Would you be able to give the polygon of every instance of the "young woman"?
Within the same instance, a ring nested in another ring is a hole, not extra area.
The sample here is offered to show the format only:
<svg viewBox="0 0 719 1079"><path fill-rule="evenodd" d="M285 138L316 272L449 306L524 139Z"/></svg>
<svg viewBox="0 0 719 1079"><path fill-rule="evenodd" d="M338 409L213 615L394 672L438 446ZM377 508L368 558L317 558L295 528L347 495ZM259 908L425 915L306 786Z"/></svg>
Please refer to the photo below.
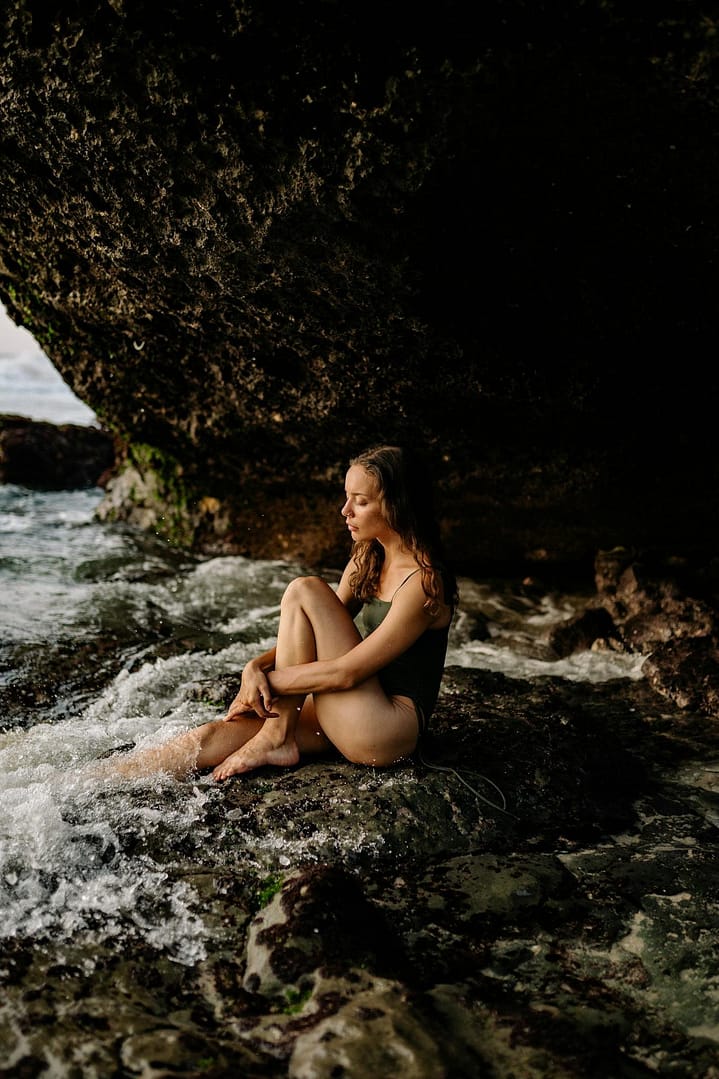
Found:
<svg viewBox="0 0 719 1079"><path fill-rule="evenodd" d="M385 445L372 448L352 460L346 476L345 501L341 511L353 542L351 557L336 591L318 576L299 577L289 584L282 599L276 647L245 665L238 693L225 716L179 736L159 748L131 754L113 765L124 776L166 771L179 775L211 768L217 781L267 765L294 766L302 757L319 754L334 747L352 763L387 766L412 754L436 704L445 660L449 628L457 601L456 581L443 559L429 480L415 455L406 448Z"/></svg>

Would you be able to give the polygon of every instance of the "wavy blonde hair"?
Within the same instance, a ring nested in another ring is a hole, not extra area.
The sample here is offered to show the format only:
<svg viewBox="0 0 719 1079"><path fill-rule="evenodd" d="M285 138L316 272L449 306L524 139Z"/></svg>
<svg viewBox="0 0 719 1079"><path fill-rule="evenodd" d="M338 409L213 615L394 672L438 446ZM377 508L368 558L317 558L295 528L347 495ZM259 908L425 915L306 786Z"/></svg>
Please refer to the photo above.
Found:
<svg viewBox="0 0 719 1079"><path fill-rule="evenodd" d="M350 466L359 466L375 478L378 484L382 514L391 528L399 534L406 549L410 551L420 567L422 587L427 598L424 607L432 616L439 610L444 589L444 601L455 608L459 600L456 579L446 562L434 509L432 484L426 465L412 449L398 445L379 445L365 451L350 461ZM354 571L350 577L349 583L355 596L364 603L377 594L384 555L383 547L375 540L357 542L353 548Z"/></svg>

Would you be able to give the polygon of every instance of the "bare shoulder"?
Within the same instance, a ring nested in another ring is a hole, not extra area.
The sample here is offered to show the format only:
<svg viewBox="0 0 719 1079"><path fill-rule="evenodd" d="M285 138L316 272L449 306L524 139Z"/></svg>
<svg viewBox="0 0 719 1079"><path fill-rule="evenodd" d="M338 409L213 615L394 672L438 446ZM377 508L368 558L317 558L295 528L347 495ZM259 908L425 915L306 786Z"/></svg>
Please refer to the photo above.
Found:
<svg viewBox="0 0 719 1079"><path fill-rule="evenodd" d="M446 601L443 587L441 587L437 610L433 612L427 606L428 596L424 589L422 575L420 571L415 570L400 584L392 600L393 607L402 612L411 612L419 614L426 620L428 628L442 629L450 623L452 616L452 608Z"/></svg>

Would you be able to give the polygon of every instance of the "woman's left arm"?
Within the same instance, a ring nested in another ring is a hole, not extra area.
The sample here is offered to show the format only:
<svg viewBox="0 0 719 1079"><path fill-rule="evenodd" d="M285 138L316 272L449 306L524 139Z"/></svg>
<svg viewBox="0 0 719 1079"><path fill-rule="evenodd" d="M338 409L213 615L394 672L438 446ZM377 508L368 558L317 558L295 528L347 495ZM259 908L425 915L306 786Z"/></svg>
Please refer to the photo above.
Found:
<svg viewBox="0 0 719 1079"><path fill-rule="evenodd" d="M424 607L426 596L418 579L414 578L405 585L394 599L391 608L382 622L375 630L343 655L333 659L315 661L274 670L268 676L274 697L292 694L336 692L352 688L376 674L409 648L438 619L427 613Z"/></svg>

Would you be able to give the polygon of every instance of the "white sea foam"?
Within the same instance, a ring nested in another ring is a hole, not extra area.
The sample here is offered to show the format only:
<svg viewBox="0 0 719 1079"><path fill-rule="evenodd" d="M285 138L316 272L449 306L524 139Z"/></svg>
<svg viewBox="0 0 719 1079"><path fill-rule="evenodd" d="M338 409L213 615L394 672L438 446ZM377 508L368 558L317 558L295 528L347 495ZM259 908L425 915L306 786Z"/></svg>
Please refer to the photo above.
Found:
<svg viewBox="0 0 719 1079"><path fill-rule="evenodd" d="M216 654L187 655L143 664L133 673L123 671L90 707L77 718L0 735L0 936L52 937L55 941L70 940L77 932L91 932L101 939L140 937L181 963L192 963L205 954L205 931L194 890L172 875L172 862L159 864L146 850L168 850L189 836L195 843L203 838L207 801L220 792L210 786L175 784L166 778L123 782L97 780L92 762L123 743L154 744L218 714L217 708L205 702L183 701L183 691L192 679L235 672L247 656L239 644ZM158 797L155 804L144 799L154 791Z"/></svg>
<svg viewBox="0 0 719 1079"><path fill-rule="evenodd" d="M645 657L638 654L627 654L598 646L558 660L548 645L548 631L576 615L584 606L587 596L552 593L527 594L505 583L487 583L461 579L460 584L461 606L450 633L446 664L497 671L513 678L529 679L546 676L562 677L568 680L597 683L617 679L640 680ZM473 622L479 618L485 633L476 637Z"/></svg>
<svg viewBox="0 0 719 1079"><path fill-rule="evenodd" d="M560 660L537 659L508 650L506 645L483 641L450 643L446 664L469 668L479 668L499 672L511 678L528 679L550 676L559 677L571 681L599 683L617 679L640 680L643 676L642 670L646 657L639 654L626 654L609 651L584 651Z"/></svg>
<svg viewBox="0 0 719 1079"><path fill-rule="evenodd" d="M102 782L67 762L76 755L66 744L79 741L78 731L68 741L66 728L83 722L75 721L45 729L41 726L3 740L0 759L0 937L52 938L56 943L72 939L78 932L89 933L102 940L140 937L181 963L194 963L205 954L205 931L194 890L146 853L126 849L128 835L136 842L162 825L163 833L183 837L202 826L207 795L195 788L195 797L184 798L180 808L173 809L169 799L163 799L162 810L155 813L137 804L137 791L131 787L104 792ZM53 755L53 744L63 750Z"/></svg>

